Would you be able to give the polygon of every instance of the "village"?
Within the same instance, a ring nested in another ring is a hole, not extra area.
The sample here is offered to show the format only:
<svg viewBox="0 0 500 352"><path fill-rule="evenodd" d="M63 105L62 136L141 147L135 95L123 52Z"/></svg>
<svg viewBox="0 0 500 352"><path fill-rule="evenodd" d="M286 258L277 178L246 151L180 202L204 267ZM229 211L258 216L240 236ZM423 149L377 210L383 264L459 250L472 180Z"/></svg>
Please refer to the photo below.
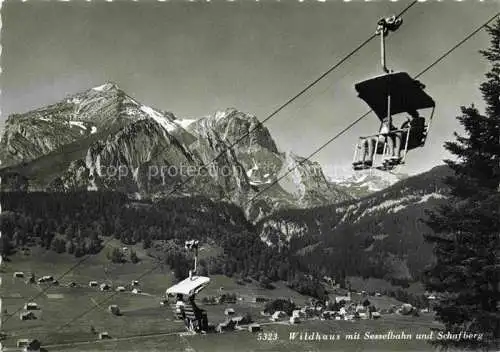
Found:
<svg viewBox="0 0 500 352"><path fill-rule="evenodd" d="M420 315L431 315L428 308L417 308L408 303L387 304L385 296L378 292L370 292L341 289L328 278L324 278L324 282L333 288L329 300L321 301L311 298L305 298L300 302L287 298L266 297L265 295L254 295L220 287L216 288L213 294L205 295L199 298L200 305L209 311L209 329L202 333L227 333L233 331L246 331L252 333L258 333L273 325L287 325L306 324L311 321L342 321L354 323L358 321L391 319L395 316L406 316L418 319ZM179 325L178 334L189 335L193 332L182 327L183 317L176 312L175 302L167 295L155 295L144 292L138 279L127 282L90 280L86 282L59 282L49 273L36 278L34 273L14 272L13 279L28 286L33 286L40 290L49 286L75 290L92 290L103 294L144 296L154 299L163 310L162 314L169 316L166 320ZM20 321L35 321L41 318L46 307L35 301L24 303L22 310L18 312ZM26 336L16 340L16 347L30 352L41 351L43 341ZM116 333L103 329L98 329L90 326L95 340L113 340ZM118 317L127 314L120 305L110 302L105 308L107 314ZM430 294L426 296L430 304L437 298ZM91 299L98 306L98 299Z"/></svg>

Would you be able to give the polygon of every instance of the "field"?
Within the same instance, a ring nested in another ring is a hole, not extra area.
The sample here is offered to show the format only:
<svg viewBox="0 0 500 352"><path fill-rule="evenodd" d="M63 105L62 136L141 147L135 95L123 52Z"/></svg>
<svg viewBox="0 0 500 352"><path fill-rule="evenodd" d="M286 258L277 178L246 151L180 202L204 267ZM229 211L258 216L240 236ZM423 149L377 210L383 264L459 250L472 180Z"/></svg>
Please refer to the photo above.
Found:
<svg viewBox="0 0 500 352"><path fill-rule="evenodd" d="M259 341L259 335L242 332L188 336L180 336L179 332L185 332L182 322L175 321L169 306L161 306L160 302L165 291L174 281L171 270L167 267L155 268L152 261L138 246L136 251L141 261L137 263L112 264L103 253L91 257L62 279L59 286L53 287L42 293L46 286L26 284L23 279L13 278L13 272L22 271L27 275L34 272L37 278L50 274L56 279L75 265L77 259L66 254L58 254L38 249L27 255L17 254L2 264L2 331L8 335L3 342L4 348L15 350L16 340L23 338L38 338L48 351L145 351L235 351L235 345L238 351L278 351L389 350L395 351L408 350L420 351L429 350L430 346L422 340L379 342L358 340L346 341L343 336L357 331L362 334L366 331L384 333L391 329L395 332L405 331L409 333L426 332L434 325L432 316L405 317L394 314L384 316L378 321L369 320L353 322L312 320L293 326L285 322L270 324L269 319L259 314L263 307L263 303L252 303L256 295L269 298L292 298L296 304L303 305L307 298L289 289L282 283L277 283L275 290L265 290L254 284L238 285L234 279L221 276L213 276L211 285L197 297L199 302L204 295L215 295L221 292L236 293L239 299L235 305L211 305L204 307L208 313L210 323L215 324L224 320L224 308L232 306L238 314L250 313L254 319L264 323L263 333L276 333L277 341ZM142 293L133 294L127 286L127 292L103 292L88 286L88 281L107 282L114 287L127 285L139 278ZM289 340L290 331L341 335L341 341L307 341ZM34 300L41 308L35 312L37 320L20 321L19 310L24 304L37 295ZM370 297L374 304L383 309L399 302L387 297ZM114 316L107 311L109 304L117 304L124 315ZM92 329L98 332L108 332L112 340L98 340ZM77 283L78 287L66 287L69 282Z"/></svg>
<svg viewBox="0 0 500 352"><path fill-rule="evenodd" d="M430 317L424 317L417 323L412 318L399 317L395 316L383 321L360 321L356 322L334 321L324 321L316 320L293 326L286 324L271 324L263 326L263 333L278 337L276 341L261 341L262 335L239 332L190 336L181 336L167 333L156 336L132 337L112 340L75 344L46 346L49 351L95 351L99 350L116 351L199 351L207 352L230 351L298 351L423 351L428 351L432 349L427 342L415 339L415 334L421 332L428 332L429 327L433 325ZM390 330L398 333L402 331L414 334L412 340L406 341L395 341L383 342L362 340L364 332L379 333L385 333ZM298 336L295 340L289 340L292 332L318 332L322 334L339 334L342 339L338 341L300 341ZM345 334L351 334L357 331L361 334L361 340L351 341L345 339Z"/></svg>

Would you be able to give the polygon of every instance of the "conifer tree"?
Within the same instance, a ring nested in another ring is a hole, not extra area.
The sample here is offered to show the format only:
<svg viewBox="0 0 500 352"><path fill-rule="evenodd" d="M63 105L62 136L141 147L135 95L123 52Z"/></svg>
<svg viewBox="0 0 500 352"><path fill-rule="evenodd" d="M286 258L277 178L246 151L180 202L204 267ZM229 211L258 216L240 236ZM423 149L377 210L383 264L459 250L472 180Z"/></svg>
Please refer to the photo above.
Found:
<svg viewBox="0 0 500 352"><path fill-rule="evenodd" d="M451 199L436 211L429 213L428 225L435 233L426 235L426 240L434 244L435 262L427 271L424 279L427 289L438 294L438 301L435 307L437 319L443 323L447 332L456 333L463 331L484 334L483 340L469 339L435 341L443 347L480 348L498 350L498 340L500 335L499 290L500 261L500 77L500 20L487 29L492 41L490 47L481 52L491 66L485 81L479 86L486 106L483 114L474 106L462 107L462 115L457 118L465 131L464 135L455 134L456 141L446 143L445 147L457 160L445 160L455 173L445 181L451 189Z"/></svg>

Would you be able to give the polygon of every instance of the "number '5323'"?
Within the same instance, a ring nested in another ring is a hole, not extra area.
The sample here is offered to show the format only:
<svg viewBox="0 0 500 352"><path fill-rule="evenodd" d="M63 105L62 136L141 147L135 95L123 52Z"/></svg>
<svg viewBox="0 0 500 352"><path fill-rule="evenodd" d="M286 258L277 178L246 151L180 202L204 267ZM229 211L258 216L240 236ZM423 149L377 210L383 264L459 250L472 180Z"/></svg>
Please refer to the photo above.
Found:
<svg viewBox="0 0 500 352"><path fill-rule="evenodd" d="M257 334L257 340L260 341L274 341L279 339L278 336L279 335L275 332L262 332Z"/></svg>

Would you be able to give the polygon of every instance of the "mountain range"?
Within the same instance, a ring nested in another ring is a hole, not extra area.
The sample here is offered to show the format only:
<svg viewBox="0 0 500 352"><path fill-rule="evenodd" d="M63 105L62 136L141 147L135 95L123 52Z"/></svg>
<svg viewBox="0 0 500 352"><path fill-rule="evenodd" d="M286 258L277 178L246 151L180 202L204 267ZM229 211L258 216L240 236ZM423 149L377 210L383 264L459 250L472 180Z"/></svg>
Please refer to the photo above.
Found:
<svg viewBox="0 0 500 352"><path fill-rule="evenodd" d="M424 242L423 235L428 229L423 221L426 209L432 209L447 199L448 192L443 180L452 172L447 166L439 166L423 174L412 176L376 171L361 172L347 177L332 179L327 177L319 164L289 152L280 151L267 128L254 116L231 108L195 119L182 119L167 111L161 111L140 103L111 82L67 97L58 103L22 114L11 115L7 120L0 145L2 188L6 190L51 191L120 191L135 199L159 200L176 197L203 196L218 202L227 202L237 205L255 225L259 237L271 247L287 244L310 269L335 275L342 271L348 274L402 281L417 281L423 269L432 259L432 248Z"/></svg>
<svg viewBox="0 0 500 352"><path fill-rule="evenodd" d="M374 169L360 170L350 175L343 175L339 177L331 177L329 178L331 182L344 189L351 195L356 198L363 198L363 197L382 190L393 185L409 176L405 174L383 171L373 168Z"/></svg>
<svg viewBox="0 0 500 352"><path fill-rule="evenodd" d="M1 172L10 187L27 187L31 190L98 190L109 189L123 191L137 198L161 198L180 195L204 195L214 199L230 201L244 208L249 218L256 220L279 209L290 208L307 208L355 199L347 189L332 182L324 174L320 165L289 152L279 151L267 128L262 125L256 117L234 109L228 109L193 120L178 118L172 113L155 109L140 103L111 82L107 83L67 97L58 103L22 114L11 115L7 120L0 146L0 155L3 167Z"/></svg>

